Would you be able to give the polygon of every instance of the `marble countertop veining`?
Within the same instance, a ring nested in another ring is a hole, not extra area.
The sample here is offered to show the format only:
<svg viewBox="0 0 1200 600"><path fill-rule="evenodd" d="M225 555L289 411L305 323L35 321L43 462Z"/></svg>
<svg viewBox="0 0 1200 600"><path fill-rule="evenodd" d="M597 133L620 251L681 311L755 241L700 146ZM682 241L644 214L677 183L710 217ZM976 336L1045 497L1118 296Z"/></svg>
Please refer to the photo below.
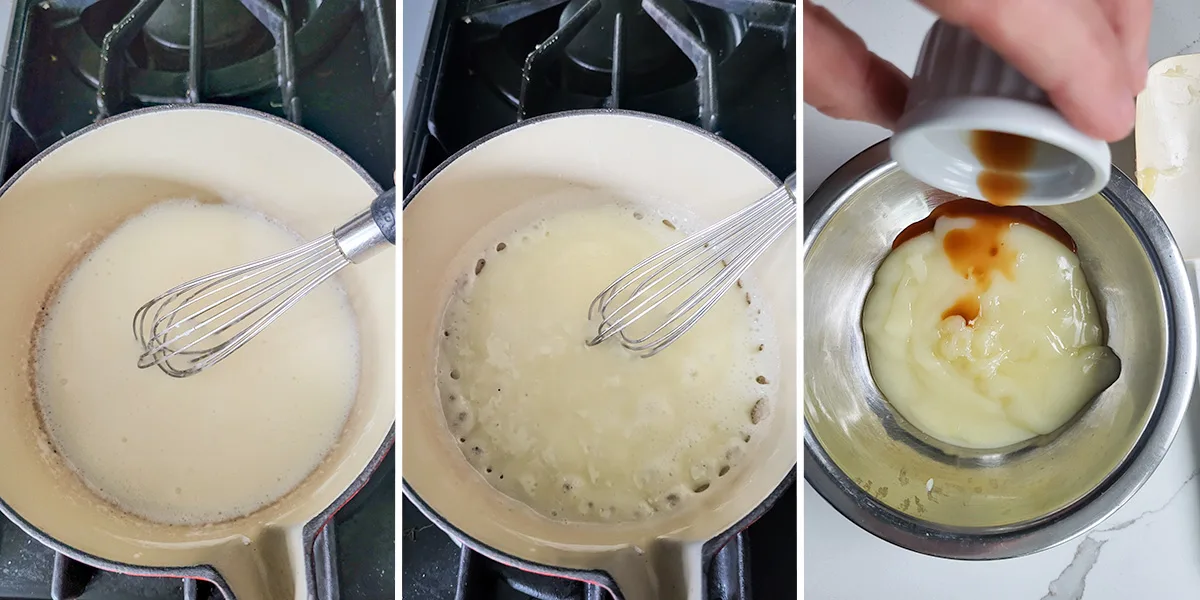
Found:
<svg viewBox="0 0 1200 600"><path fill-rule="evenodd" d="M987 562L961 562L924 556L895 547L870 535L840 515L806 484L804 492L805 554L805 597L821 600L857 600L867 598L893 598L899 600L1115 600L1144 599L1167 600L1200 598L1200 403L1194 403L1165 460L1141 490L1113 516L1086 535L1052 549L1024 558ZM911 74L923 35L935 19L928 11L907 0L818 0L864 38L870 48ZM804 114L804 189L807 196L836 168L869 145L887 137L888 132L875 126L833 120L806 106ZM1150 60L1200 51L1200 4L1194 0L1159 0L1155 4L1150 47ZM1128 140L1113 145L1115 163L1132 176L1132 144Z"/></svg>

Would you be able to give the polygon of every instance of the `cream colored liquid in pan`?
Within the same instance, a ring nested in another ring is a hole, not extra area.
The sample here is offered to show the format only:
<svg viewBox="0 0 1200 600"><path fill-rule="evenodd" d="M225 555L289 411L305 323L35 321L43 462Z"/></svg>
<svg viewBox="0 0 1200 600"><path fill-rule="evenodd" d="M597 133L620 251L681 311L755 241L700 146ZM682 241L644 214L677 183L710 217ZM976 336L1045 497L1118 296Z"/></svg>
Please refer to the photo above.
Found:
<svg viewBox="0 0 1200 600"><path fill-rule="evenodd" d="M447 424L467 459L493 487L550 518L580 521L629 521L672 510L729 481L729 474L771 412L780 362L764 309L750 287L733 287L696 327L654 358L640 358L613 340L592 348L583 343L596 332L586 316L593 297L631 266L684 235L647 211L612 204L550 216L493 243L459 283L446 311L438 360L438 387Z"/></svg>
<svg viewBox="0 0 1200 600"><path fill-rule="evenodd" d="M92 489L124 511L161 523L198 524L234 519L270 504L294 488L318 466L340 435L357 393L358 343L354 316L343 291L333 280L322 285L242 349L218 365L187 379L174 379L154 368L138 369L135 362L141 350L132 333L132 315L139 305L182 281L289 249L301 241L286 229L253 212L232 206L173 201L160 204L126 222L87 254L61 284L38 335L36 365L37 396L47 433L63 459Z"/></svg>

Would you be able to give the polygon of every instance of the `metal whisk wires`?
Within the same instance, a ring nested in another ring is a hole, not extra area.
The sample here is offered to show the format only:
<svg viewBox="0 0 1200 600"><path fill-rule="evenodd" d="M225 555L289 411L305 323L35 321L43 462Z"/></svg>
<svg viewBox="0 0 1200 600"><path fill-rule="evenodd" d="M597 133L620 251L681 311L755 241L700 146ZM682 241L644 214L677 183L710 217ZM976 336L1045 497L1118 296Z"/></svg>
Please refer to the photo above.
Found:
<svg viewBox="0 0 1200 600"><path fill-rule="evenodd" d="M795 191L796 179L794 173L778 188L755 203L638 263L597 296L589 307L589 319L600 318L596 336L586 342L591 347L617 335L624 347L645 357L654 356L691 329L726 292L737 283L752 263L794 224L797 212ZM636 334L629 327L639 323ZM664 304L673 298L677 305Z"/></svg>
<svg viewBox="0 0 1200 600"><path fill-rule="evenodd" d="M138 368L157 366L168 375L181 378L196 374L228 357L265 329L310 292L349 264L362 262L396 240L395 192L394 188L378 195L367 209L327 235L293 249L256 261L210 274L176 286L143 305L133 315L134 334L143 350L137 361Z"/></svg>
<svg viewBox="0 0 1200 600"><path fill-rule="evenodd" d="M232 354L269 325L312 290L351 263L331 234L289 251L264 259L204 276L172 288L139 308L134 317L134 333L143 349L138 361L139 369L157 365L166 373L175 377L186 377L200 371Z"/></svg>

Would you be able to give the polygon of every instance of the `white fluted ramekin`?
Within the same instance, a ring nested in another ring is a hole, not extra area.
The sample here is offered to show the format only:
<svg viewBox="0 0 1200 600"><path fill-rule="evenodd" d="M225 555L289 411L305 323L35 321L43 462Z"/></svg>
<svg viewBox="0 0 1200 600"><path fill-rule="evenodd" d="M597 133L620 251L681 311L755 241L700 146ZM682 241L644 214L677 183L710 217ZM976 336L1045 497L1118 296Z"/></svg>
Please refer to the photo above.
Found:
<svg viewBox="0 0 1200 600"><path fill-rule="evenodd" d="M1102 190L1109 180L1111 156L1107 143L1079 132L1053 107L1045 93L967 30L939 20L930 30L923 43L906 108L890 144L892 157L907 173L926 184L960 196L983 199L977 180L984 168L971 150L969 139L972 131L994 131L1024 136L1038 142L1030 165L1025 174L1027 190L1016 202L1027 205L1059 204L1092 197Z"/></svg>

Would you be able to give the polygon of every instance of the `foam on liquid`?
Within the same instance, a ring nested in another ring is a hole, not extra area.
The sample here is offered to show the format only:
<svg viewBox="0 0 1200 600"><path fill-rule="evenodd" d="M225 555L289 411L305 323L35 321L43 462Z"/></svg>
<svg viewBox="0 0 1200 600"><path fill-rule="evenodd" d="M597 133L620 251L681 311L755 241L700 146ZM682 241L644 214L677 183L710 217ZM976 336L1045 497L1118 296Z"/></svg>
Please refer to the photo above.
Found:
<svg viewBox="0 0 1200 600"><path fill-rule="evenodd" d="M467 459L492 486L550 518L581 521L619 521L640 519L674 508L724 482L771 411L780 361L759 299L747 288L733 287L691 331L655 357L642 359L612 340L591 348L583 342L595 334L597 323L587 321L587 309L595 295L635 263L684 236L672 224L641 209L604 205L562 213L539 221L494 243L462 278L446 310L438 361L438 387L447 424Z"/></svg>
<svg viewBox="0 0 1200 600"><path fill-rule="evenodd" d="M37 398L47 433L60 456L96 492L122 510L161 523L191 525L224 521L254 512L287 494L315 469L337 441L355 399L359 364L356 323L344 291L332 280L320 286L247 345L216 366L186 379L174 379L154 368L138 369L135 362L141 350L130 329L134 311L143 303L184 280L293 248L302 240L259 214L229 205L203 205L186 201L164 202L127 221L86 255L60 285L37 337L36 376Z"/></svg>

